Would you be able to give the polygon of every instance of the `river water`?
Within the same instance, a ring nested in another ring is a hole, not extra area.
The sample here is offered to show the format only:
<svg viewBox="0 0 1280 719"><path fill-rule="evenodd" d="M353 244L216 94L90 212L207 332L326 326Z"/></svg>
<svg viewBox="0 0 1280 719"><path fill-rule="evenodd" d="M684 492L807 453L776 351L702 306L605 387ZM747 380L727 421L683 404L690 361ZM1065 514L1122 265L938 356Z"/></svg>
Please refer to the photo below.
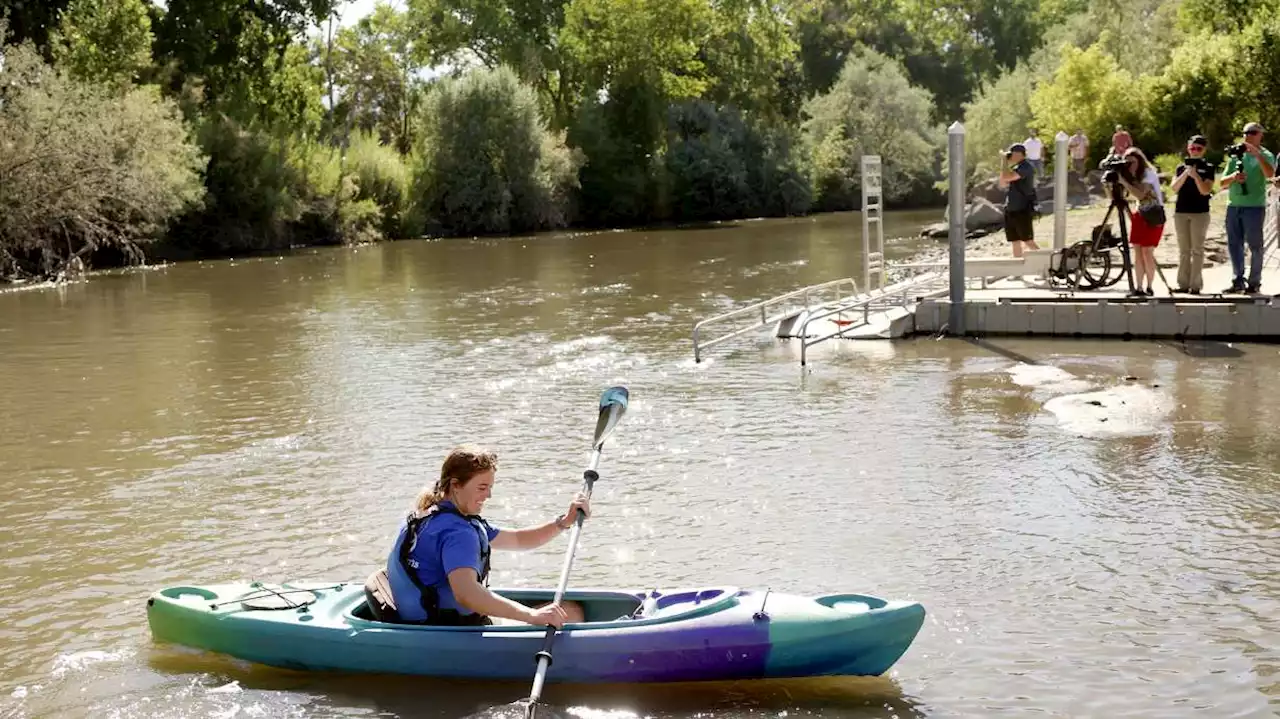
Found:
<svg viewBox="0 0 1280 719"><path fill-rule="evenodd" d="M151 642L144 603L151 590L174 584L311 578L359 581L384 558L398 524L451 445L474 440L498 448L502 465L487 516L509 525L540 522L560 511L581 482L600 390L619 382L632 390L632 408L604 452L592 519L582 534L570 586L736 585L815 593L851 591L922 601L930 614L917 641L887 676L871 679L646 687L549 687L544 697L562 717L1268 717L1280 710L1280 439L1280 351L1261 345L942 339L827 343L802 372L794 347L746 338L694 364L689 332L696 319L800 286L856 273L858 215L730 223L700 228L411 242L247 260L196 263L96 277L81 285L0 293L0 559L0 717L458 717L527 696L528 685L313 675L275 670ZM534 552L495 555L494 585L555 585L566 545L562 539ZM889 215L888 236L908 235L934 212ZM890 257L906 257L920 241L891 242Z"/></svg>

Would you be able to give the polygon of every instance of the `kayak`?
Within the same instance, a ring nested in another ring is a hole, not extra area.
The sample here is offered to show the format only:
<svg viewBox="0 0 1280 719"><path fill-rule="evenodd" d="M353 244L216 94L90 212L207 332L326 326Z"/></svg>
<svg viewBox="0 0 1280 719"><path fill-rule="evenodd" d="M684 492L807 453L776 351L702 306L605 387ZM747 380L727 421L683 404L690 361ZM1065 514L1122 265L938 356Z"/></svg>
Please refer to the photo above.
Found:
<svg viewBox="0 0 1280 719"><path fill-rule="evenodd" d="M570 590L564 596L584 605L585 622L566 624L556 638L547 681L567 683L622 682L673 682L884 674L907 651L923 624L925 609L917 602L887 600L860 594L805 596L724 586L660 591ZM373 620L361 583L256 583L168 587L155 592L146 603L150 629L155 640L197 648L267 665L306 671L363 672L528 681L547 628L522 624L465 627L395 624ZM493 590L512 600L533 606L551 601L554 591L515 588Z"/></svg>

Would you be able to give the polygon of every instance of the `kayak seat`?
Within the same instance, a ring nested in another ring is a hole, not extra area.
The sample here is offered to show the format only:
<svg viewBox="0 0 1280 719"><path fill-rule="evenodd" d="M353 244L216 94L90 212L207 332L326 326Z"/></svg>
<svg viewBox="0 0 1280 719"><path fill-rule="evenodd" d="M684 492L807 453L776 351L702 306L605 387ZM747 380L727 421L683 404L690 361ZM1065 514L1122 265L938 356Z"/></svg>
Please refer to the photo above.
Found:
<svg viewBox="0 0 1280 719"><path fill-rule="evenodd" d="M364 590L368 612L375 621L391 623L402 623L397 611L385 566L369 575L364 586Z"/></svg>

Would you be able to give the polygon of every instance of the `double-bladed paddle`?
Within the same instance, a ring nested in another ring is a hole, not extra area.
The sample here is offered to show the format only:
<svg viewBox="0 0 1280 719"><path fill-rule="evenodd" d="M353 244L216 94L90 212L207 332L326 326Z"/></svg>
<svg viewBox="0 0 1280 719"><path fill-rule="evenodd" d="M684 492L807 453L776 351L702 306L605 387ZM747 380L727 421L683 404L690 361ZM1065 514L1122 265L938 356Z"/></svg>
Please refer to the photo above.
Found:
<svg viewBox="0 0 1280 719"><path fill-rule="evenodd" d="M629 392L625 387L615 386L604 391L600 399L598 417L594 435L593 451L589 465L584 474L584 493L590 497L595 482L599 477L596 468L599 462L603 445L625 413L629 399ZM552 663L551 649L556 635L556 627L548 626L541 651L535 654L537 666L526 712L527 719L533 719L536 705L540 698L547 671ZM559 605L563 599L584 519L584 513L579 509L572 528L567 552L553 603Z"/></svg>

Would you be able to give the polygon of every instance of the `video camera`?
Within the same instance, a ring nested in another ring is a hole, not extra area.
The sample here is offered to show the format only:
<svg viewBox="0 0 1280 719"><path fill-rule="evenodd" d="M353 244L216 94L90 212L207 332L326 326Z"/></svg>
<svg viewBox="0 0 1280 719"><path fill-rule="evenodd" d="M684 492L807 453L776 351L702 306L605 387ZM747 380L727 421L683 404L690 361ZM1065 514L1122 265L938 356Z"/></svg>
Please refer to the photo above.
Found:
<svg viewBox="0 0 1280 719"><path fill-rule="evenodd" d="M1114 155L1109 155L1098 165L1104 172L1102 180L1107 183L1114 183L1118 181L1118 172L1126 167L1129 162L1126 157Z"/></svg>
<svg viewBox="0 0 1280 719"><path fill-rule="evenodd" d="M1248 147L1243 143L1239 143L1228 146L1224 151L1227 156L1243 161L1244 154L1248 154ZM1239 184L1242 192L1248 194L1248 187L1246 181L1241 181ZM1236 166L1240 169L1243 169L1243 164Z"/></svg>

